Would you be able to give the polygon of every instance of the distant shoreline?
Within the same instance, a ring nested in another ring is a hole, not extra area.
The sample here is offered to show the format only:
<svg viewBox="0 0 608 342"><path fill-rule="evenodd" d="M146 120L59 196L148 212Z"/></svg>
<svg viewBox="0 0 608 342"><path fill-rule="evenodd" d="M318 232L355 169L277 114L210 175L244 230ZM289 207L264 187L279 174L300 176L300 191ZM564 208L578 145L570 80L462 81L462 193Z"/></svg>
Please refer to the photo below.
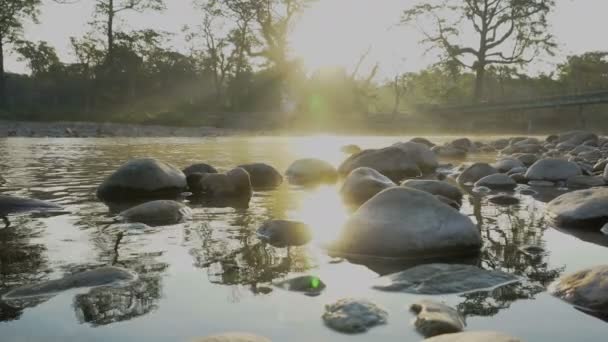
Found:
<svg viewBox="0 0 608 342"><path fill-rule="evenodd" d="M233 135L238 135L246 133L245 131L233 129L210 127L184 127L155 125L133 124L102 122L76 122L58 121L54 122L28 121L16 121L0 120L0 137L97 137L101 138L122 137L209 137Z"/></svg>

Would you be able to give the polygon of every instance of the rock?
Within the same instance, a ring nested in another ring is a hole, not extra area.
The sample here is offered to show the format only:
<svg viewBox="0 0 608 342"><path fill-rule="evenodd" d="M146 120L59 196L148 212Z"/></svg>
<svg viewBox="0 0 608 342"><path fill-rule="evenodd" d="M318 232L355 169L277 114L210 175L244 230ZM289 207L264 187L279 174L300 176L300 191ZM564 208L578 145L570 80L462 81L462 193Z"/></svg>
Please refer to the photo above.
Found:
<svg viewBox="0 0 608 342"><path fill-rule="evenodd" d="M608 163L608 159L604 159L599 161L593 166L593 172L602 172L605 170L606 166Z"/></svg>
<svg viewBox="0 0 608 342"><path fill-rule="evenodd" d="M489 331L473 331L471 332L465 332L441 335L430 338L423 340L426 342L524 342L517 338L506 335L502 333Z"/></svg>
<svg viewBox="0 0 608 342"><path fill-rule="evenodd" d="M600 230L601 233L605 235L608 235L608 223L606 224L604 224Z"/></svg>
<svg viewBox="0 0 608 342"><path fill-rule="evenodd" d="M432 148L432 150L438 157L452 159L462 159L466 158L467 154L468 153L464 150L452 146L446 145L448 146L436 146Z"/></svg>
<svg viewBox="0 0 608 342"><path fill-rule="evenodd" d="M517 277L513 275L497 271L489 271L470 265L448 264L426 264L407 269L407 270L381 277L379 285L374 286L375 289L394 292L403 292L415 294L435 295L461 293L466 292L484 290L489 290L519 281Z"/></svg>
<svg viewBox="0 0 608 342"><path fill-rule="evenodd" d="M604 181L608 182L608 164L607 164L604 169L603 173L603 177Z"/></svg>
<svg viewBox="0 0 608 342"><path fill-rule="evenodd" d="M513 158L506 158L504 159L499 160L492 166L497 170L502 173L506 173L515 168L525 168L525 166L520 160Z"/></svg>
<svg viewBox="0 0 608 342"><path fill-rule="evenodd" d="M538 159L538 158L535 154L527 153L525 154L519 154L515 156L516 158L517 159L521 161L524 165L528 167L534 164Z"/></svg>
<svg viewBox="0 0 608 342"><path fill-rule="evenodd" d="M346 145L340 148L343 153L350 154L354 154L358 153L362 151L360 147L356 145L352 144L348 145Z"/></svg>
<svg viewBox="0 0 608 342"><path fill-rule="evenodd" d="M352 171L346 178L340 192L345 202L354 205L359 206L383 190L397 185L388 178L375 170L367 167L361 167Z"/></svg>
<svg viewBox="0 0 608 342"><path fill-rule="evenodd" d="M467 168L459 175L457 179L458 183L467 185L469 184L473 185L477 181L486 176L498 173L498 170L486 163L474 163Z"/></svg>
<svg viewBox="0 0 608 342"><path fill-rule="evenodd" d="M289 183L296 185L329 184L336 183L338 175L336 169L330 164L322 160L310 158L302 159L297 160L290 165L286 172L286 175Z"/></svg>
<svg viewBox="0 0 608 342"><path fill-rule="evenodd" d="M597 143L598 139L597 135L591 132L578 130L579 131L571 131L559 134L558 137L558 142L563 143L565 142L574 145L580 145L588 141L593 141Z"/></svg>
<svg viewBox="0 0 608 342"><path fill-rule="evenodd" d="M411 139L410 140L410 141L416 143L425 145L430 148L434 147L436 145L427 139L420 137L416 137Z"/></svg>
<svg viewBox="0 0 608 342"><path fill-rule="evenodd" d="M280 247L299 246L307 244L312 238L312 233L309 227L303 223L295 221L281 220L272 220L264 223L257 231L257 235L259 239L275 247Z"/></svg>
<svg viewBox="0 0 608 342"><path fill-rule="evenodd" d="M283 178L281 174L273 167L267 164L263 163L254 163L250 164L239 165L238 168L244 169L249 175L252 187L255 189L270 189L275 188L282 184Z"/></svg>
<svg viewBox="0 0 608 342"><path fill-rule="evenodd" d="M446 197L439 195L435 195L435 197L443 203L448 205L453 208L457 210L460 210L461 206L461 203L455 201Z"/></svg>
<svg viewBox="0 0 608 342"><path fill-rule="evenodd" d="M554 143L558 141L559 140L559 136L557 135L550 135L545 138L546 143L547 142L550 143Z"/></svg>
<svg viewBox="0 0 608 342"><path fill-rule="evenodd" d="M406 187L396 187L384 190L362 205L350 218L346 223L340 237L330 248L336 253L388 257L413 257L477 254L481 244L480 232L470 219L453 208L443 203L434 196L425 192Z"/></svg>
<svg viewBox="0 0 608 342"><path fill-rule="evenodd" d="M519 194L523 195L527 195L532 196L538 195L538 192L530 188L527 188L519 190Z"/></svg>
<svg viewBox="0 0 608 342"><path fill-rule="evenodd" d="M465 151L469 151L469 150L473 145L470 139L466 138L461 138L454 140L448 144L458 149L464 150Z"/></svg>
<svg viewBox="0 0 608 342"><path fill-rule="evenodd" d="M391 146L396 147L400 149L405 152L408 156L408 158L414 161L419 169L425 174L434 172L437 168L439 164L436 156L427 145L411 142L406 142L396 143Z"/></svg>
<svg viewBox="0 0 608 342"><path fill-rule="evenodd" d="M483 186L477 186L479 187L475 187L471 190L474 194L483 195L490 193L492 191L490 188Z"/></svg>
<svg viewBox="0 0 608 342"><path fill-rule="evenodd" d="M516 181L511 178L505 174L499 173L487 176L482 178L475 183L475 187L485 186L491 189L503 189L510 190L514 189L517 185Z"/></svg>
<svg viewBox="0 0 608 342"><path fill-rule="evenodd" d="M288 291L298 292L302 292L310 296L315 296L320 294L327 286L317 277L313 276L300 276L294 278L278 282L275 283L275 286L284 289Z"/></svg>
<svg viewBox="0 0 608 342"><path fill-rule="evenodd" d="M325 312L322 317L326 325L335 330L346 333L359 333L367 331L371 327L382 324L386 324L389 315L386 311L370 301L358 299L342 299L334 303L325 306Z"/></svg>
<svg viewBox="0 0 608 342"><path fill-rule="evenodd" d="M248 172L241 168L236 168L223 174L215 173L208 173L204 174L198 173L193 173L188 176L188 184L190 191L197 195L203 195L212 198L251 198L253 191L250 179Z"/></svg>
<svg viewBox="0 0 608 342"><path fill-rule="evenodd" d="M186 177L187 176L194 173L203 173L201 174L210 173L218 173L217 169L210 165L205 163L198 163L189 166L182 170Z"/></svg>
<svg viewBox="0 0 608 342"><path fill-rule="evenodd" d="M154 159L136 159L128 161L103 181L97 190L97 195L99 199L106 201L123 201L131 199L146 198L174 198L178 196L186 190L186 177L183 172L168 164L163 163Z"/></svg>
<svg viewBox="0 0 608 342"><path fill-rule="evenodd" d="M151 226L170 225L179 223L187 219L192 217L192 213L191 209L181 203L170 200L157 200L155 201L147 202L134 207L120 213L119 217L128 222L144 223Z"/></svg>
<svg viewBox="0 0 608 342"><path fill-rule="evenodd" d="M546 208L548 216L553 220L556 225L572 228L580 227L582 228L599 230L604 224L608 222L608 188L592 188L590 189L580 190L566 193L549 202Z"/></svg>
<svg viewBox="0 0 608 342"><path fill-rule="evenodd" d="M50 202L20 197L9 195L0 195L0 217L4 217L11 214L15 214L27 212L54 211L58 211L63 209L60 206Z"/></svg>
<svg viewBox="0 0 608 342"><path fill-rule="evenodd" d="M527 172L527 167L523 166L525 167L516 167L508 171L507 174L508 176L519 173L525 174L526 170Z"/></svg>
<svg viewBox="0 0 608 342"><path fill-rule="evenodd" d="M192 342L271 342L271 340L267 338L247 333L224 333L224 334L209 336L193 340Z"/></svg>
<svg viewBox="0 0 608 342"><path fill-rule="evenodd" d="M548 181L529 181L526 183L530 186L535 187L554 187L556 184L554 182Z"/></svg>
<svg viewBox="0 0 608 342"><path fill-rule="evenodd" d="M416 177L420 175L421 171L417 165L416 161L407 153L401 149L396 147L388 147L383 149L371 150L365 150L360 153L353 155L343 162L338 169L340 175L345 176L349 175L352 171L358 168L365 167L373 169L392 180L396 182L409 177Z"/></svg>
<svg viewBox="0 0 608 342"><path fill-rule="evenodd" d="M508 176L514 181L519 184L527 184L528 181L524 173L515 173Z"/></svg>
<svg viewBox="0 0 608 342"><path fill-rule="evenodd" d="M444 304L428 300L423 300L413 304L412 304L410 308L417 316L416 320L414 324L419 332L426 337L430 337L444 334L455 333L463 331L466 325L464 317L456 310Z"/></svg>
<svg viewBox="0 0 608 342"><path fill-rule="evenodd" d="M608 264L587 269L582 270L570 275L563 277L559 280L550 288L550 292L555 296L564 300L586 311L599 314L603 316L608 315Z"/></svg>
<svg viewBox="0 0 608 342"><path fill-rule="evenodd" d="M531 180L550 181L554 182L559 181L564 181L573 176L581 175L582 173L581 168L575 163L560 159L541 159L533 164L526 173L526 179Z"/></svg>
<svg viewBox="0 0 608 342"><path fill-rule="evenodd" d="M137 275L129 270L111 266L107 266L66 276L60 279L52 280L37 284L23 286L12 290L5 294L1 299L10 300L35 297L50 296L66 290L85 287L94 287L131 282L137 279Z"/></svg>
<svg viewBox="0 0 608 342"><path fill-rule="evenodd" d="M575 176L568 178L567 183L567 187L572 188L581 188L596 187L605 185L605 181L602 177L590 176L578 175L580 176Z"/></svg>
<svg viewBox="0 0 608 342"><path fill-rule="evenodd" d="M410 188L426 192L438 196L442 196L458 203L462 203L462 191L457 187L449 183L441 181L433 180L411 179L405 181L400 185Z"/></svg>
<svg viewBox="0 0 608 342"><path fill-rule="evenodd" d="M488 201L495 204L502 205L512 205L519 204L520 200L517 198L513 196L506 194L499 194L488 197Z"/></svg>

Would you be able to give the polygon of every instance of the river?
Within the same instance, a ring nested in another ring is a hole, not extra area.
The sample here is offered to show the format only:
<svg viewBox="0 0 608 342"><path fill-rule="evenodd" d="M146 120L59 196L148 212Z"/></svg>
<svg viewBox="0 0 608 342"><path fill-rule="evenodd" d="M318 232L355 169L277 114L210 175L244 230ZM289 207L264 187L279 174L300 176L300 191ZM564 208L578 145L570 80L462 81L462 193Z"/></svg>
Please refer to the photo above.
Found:
<svg viewBox="0 0 608 342"><path fill-rule="evenodd" d="M266 162L284 171L295 159L309 157L324 159L337 166L347 156L340 151L341 146L354 143L364 148L385 146L409 137L314 136L300 137L135 138L0 138L0 173L8 182L0 188L1 193L42 199L61 204L68 213L57 215L23 215L12 218L13 227L0 230L0 294L17 286L60 277L67 273L102 265L112 264L138 271L140 279L125 288L110 288L93 291L82 289L63 292L49 299L26 303L17 307L0 302L0 341L188 341L194 338L227 331L246 331L269 337L274 341L416 341L424 339L413 328L409 305L424 296L382 292L372 289L384 267L357 265L345 261L337 263L319 246L335 237L349 213L338 196L339 185L302 189L285 184L273 191L255 193L248 209L208 208L192 205L194 215L191 221L178 225L127 231L117 245L116 240L124 225L113 223L113 213L94 196L96 188L106 176L130 158L154 157L182 168L201 160L224 170L247 162ZM497 330L530 341L605 341L608 331L607 323L581 312L547 293L546 287L561 275L608 261L608 239L599 235L577 237L550 227L543 216L544 200L518 195L523 200L519 206L498 207L468 196L461 211L481 223L484 246L478 264L485 268L502 270L522 277L522 282L487 293L438 296L435 300L444 301L467 314L467 330ZM367 298L384 307L389 313L388 323L360 335L343 335L327 328L320 319L325 305L343 297ZM313 243L289 251L262 244L254 234L263 221L275 218L297 219L309 224L314 232ZM328 286L320 296L311 297L273 287L272 282L302 274L316 275ZM526 254L521 248L529 245L540 246L546 251L539 255ZM494 156L472 155L470 160L485 160ZM429 137L432 142L441 142L451 137Z"/></svg>

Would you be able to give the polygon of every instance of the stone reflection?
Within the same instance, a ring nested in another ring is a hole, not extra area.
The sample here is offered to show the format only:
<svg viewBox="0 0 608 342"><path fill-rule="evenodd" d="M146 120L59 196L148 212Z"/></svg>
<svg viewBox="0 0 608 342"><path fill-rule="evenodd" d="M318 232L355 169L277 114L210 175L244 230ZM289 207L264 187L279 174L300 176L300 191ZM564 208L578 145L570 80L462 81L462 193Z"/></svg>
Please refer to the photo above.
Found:
<svg viewBox="0 0 608 342"><path fill-rule="evenodd" d="M47 279L48 262L45 255L46 247L41 244L32 243L31 239L39 238L44 230L44 226L38 222L27 222L27 217L21 217L14 220L14 224L11 228L0 229L0 295L13 288L23 285L40 282ZM7 321L16 320L20 318L25 308L30 306L39 304L40 300L35 303L24 303L24 305L13 306L0 300L0 321Z"/></svg>
<svg viewBox="0 0 608 342"><path fill-rule="evenodd" d="M484 222L480 227L484 244L481 254L481 264L483 268L507 272L521 277L522 282L498 288L493 291L472 293L462 295L464 301L458 305L458 309L467 315L486 316L493 316L503 309L507 308L514 302L520 299L531 299L541 292L563 272L563 268L550 268L547 261L548 254L543 248L543 235L548 226L541 203L533 201L524 201L522 205L506 206L497 206L485 204L483 198L470 196L470 200L474 209L473 213L479 222Z"/></svg>

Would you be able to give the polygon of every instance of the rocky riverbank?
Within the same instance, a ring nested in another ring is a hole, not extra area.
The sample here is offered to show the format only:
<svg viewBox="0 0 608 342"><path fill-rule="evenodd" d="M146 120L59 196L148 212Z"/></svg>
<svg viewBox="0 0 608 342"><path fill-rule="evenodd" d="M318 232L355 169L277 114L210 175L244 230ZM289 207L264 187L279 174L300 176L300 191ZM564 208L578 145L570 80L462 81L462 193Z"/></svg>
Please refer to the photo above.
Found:
<svg viewBox="0 0 608 342"><path fill-rule="evenodd" d="M213 127L183 127L152 125L125 124L115 123L81 122L39 122L17 121L0 121L0 137L174 137L199 137L233 135L239 133L238 130Z"/></svg>

